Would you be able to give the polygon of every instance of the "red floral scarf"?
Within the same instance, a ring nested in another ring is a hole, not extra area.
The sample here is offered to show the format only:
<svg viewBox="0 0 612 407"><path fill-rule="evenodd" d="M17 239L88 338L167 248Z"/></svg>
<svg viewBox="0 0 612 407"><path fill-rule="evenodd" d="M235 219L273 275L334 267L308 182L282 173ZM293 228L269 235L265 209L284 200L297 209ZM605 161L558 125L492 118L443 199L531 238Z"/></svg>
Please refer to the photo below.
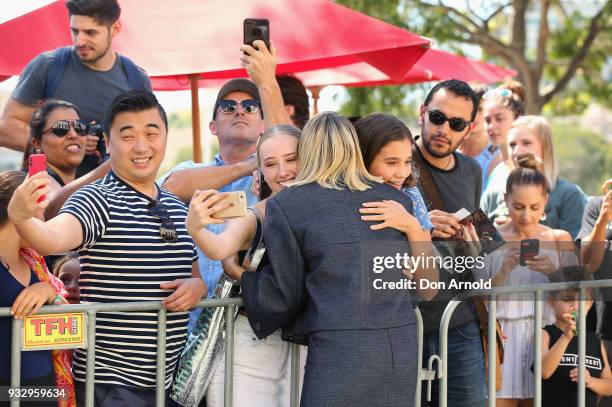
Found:
<svg viewBox="0 0 612 407"><path fill-rule="evenodd" d="M76 402L74 384L74 380L71 372L72 352L69 350L51 350L52 362L58 388L62 388L66 389L67 396L58 400L58 407L76 407ZM61 297L65 298L67 293L63 284L59 279L50 273L42 256L32 249L21 249L20 254L41 282L49 283Z"/></svg>

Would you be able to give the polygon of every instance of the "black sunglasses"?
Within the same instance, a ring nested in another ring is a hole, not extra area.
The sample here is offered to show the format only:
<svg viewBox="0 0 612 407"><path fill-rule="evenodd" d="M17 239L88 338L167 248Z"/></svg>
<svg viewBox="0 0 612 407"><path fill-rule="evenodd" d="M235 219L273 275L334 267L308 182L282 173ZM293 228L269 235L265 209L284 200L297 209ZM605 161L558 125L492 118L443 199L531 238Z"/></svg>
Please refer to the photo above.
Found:
<svg viewBox="0 0 612 407"><path fill-rule="evenodd" d="M467 121L461 118L449 118L443 113L437 110L428 110L429 121L435 125L443 125L447 120L449 123L449 127L454 131L458 132L462 131L471 124L471 121Z"/></svg>
<svg viewBox="0 0 612 407"><path fill-rule="evenodd" d="M164 242L169 243L175 243L178 241L176 227L169 215L167 208L164 205L157 201L151 201L148 206L149 213L153 216L161 219L160 236Z"/></svg>
<svg viewBox="0 0 612 407"><path fill-rule="evenodd" d="M254 99L247 99L240 102L233 100L225 99L227 100L222 100L218 102L218 107L223 113L228 114L234 113L236 110L239 103L242 107L243 111L246 113L256 113L259 109L259 103Z"/></svg>
<svg viewBox="0 0 612 407"><path fill-rule="evenodd" d="M59 137L63 137L67 135L72 127L78 135L83 136L88 134L88 126L86 122L82 120L59 120L54 122L50 128L44 131L43 131L42 135L48 132L52 132L55 136Z"/></svg>

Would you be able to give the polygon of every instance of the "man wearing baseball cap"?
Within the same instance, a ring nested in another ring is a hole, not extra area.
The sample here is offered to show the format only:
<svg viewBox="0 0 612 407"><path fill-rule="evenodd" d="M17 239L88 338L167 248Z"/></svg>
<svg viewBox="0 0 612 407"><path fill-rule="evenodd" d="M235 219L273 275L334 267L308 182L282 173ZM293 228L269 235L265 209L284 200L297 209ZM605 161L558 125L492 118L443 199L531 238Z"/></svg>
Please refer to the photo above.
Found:
<svg viewBox="0 0 612 407"><path fill-rule="evenodd" d="M190 160L179 164L158 181L166 189L174 193L184 202L189 202L195 190L212 188L222 192L245 191L248 206L252 206L258 201L251 191L252 173L257 167L257 161L255 156L258 137L265 130L259 93L255 84L247 79L232 79L219 90L209 128L211 132L219 138L219 152L209 164L198 164ZM211 296L223 269L220 261L209 260L198 248L200 271L203 279L209 288L209 296ZM191 312L189 327L193 327L201 309L197 309ZM214 233L220 233L225 227L225 223L207 226Z"/></svg>

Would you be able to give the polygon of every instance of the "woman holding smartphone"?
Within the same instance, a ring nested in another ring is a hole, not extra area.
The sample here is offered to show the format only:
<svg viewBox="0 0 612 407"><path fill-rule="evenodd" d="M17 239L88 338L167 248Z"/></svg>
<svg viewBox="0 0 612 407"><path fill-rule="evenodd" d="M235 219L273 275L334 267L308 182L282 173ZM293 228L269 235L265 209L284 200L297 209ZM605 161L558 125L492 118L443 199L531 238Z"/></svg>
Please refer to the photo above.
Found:
<svg viewBox="0 0 612 407"><path fill-rule="evenodd" d="M8 218L7 209L14 192L27 176L20 171L7 171L0 174L0 244L0 307L11 307L12 318L21 318L35 314L44 304L65 303L64 298L66 294L63 284L49 272L44 260L21 239L14 226ZM53 351L58 353L52 358L52 350L22 352L21 359L21 385L38 387L64 385L69 386L69 397L74 401L69 361L64 351ZM0 386L9 386L11 369L11 317L0 317ZM37 402L21 403L26 406L58 406L57 402ZM46 187L39 192L39 197L46 193ZM55 364L61 365L63 369L57 370ZM67 398L61 405L67 405Z"/></svg>
<svg viewBox="0 0 612 407"><path fill-rule="evenodd" d="M375 230L360 218L359 211L363 202L390 200L401 202L407 211L411 212L411 201L401 192L366 172L355 131L349 120L330 111L317 116L306 124L298 149L298 174L291 187L268 199L264 232L268 263L256 272L247 271L235 276L241 280L244 300L250 324L258 338L263 338L283 327L287 337L307 336L309 346L300 406L343 405L393 406L411 405L414 401L417 369L416 325L410 290L394 290L376 289L374 285L403 280L403 267L390 266L382 273L373 272L382 259L409 252L412 242L406 243L406 236L395 229L386 227ZM412 279L419 280L424 277L418 270Z"/></svg>
<svg viewBox="0 0 612 407"><path fill-rule="evenodd" d="M289 364L289 344L281 340L280 331L275 332L264 340L258 340L249 325L245 315L241 312L235 322L235 331L234 406L274 406L283 407L289 404L290 369ZM200 249L211 259L220 260L232 257L240 251L249 249L260 227L260 234L266 212L266 198L249 210L246 216L230 219L224 231L219 234L215 234L206 229L206 225L226 222L226 220L214 217L216 213L228 207L222 199L227 195L213 190L197 191L191 201L186 223L189 232ZM259 170L273 195L284 189L295 179L297 172L297 152L301 131L291 125L277 125L267 130L260 138L257 145L257 153ZM209 407L224 405L224 365L220 363L215 371L206 395L206 400ZM256 270L261 252L250 252L247 261L251 270ZM226 271L232 266L230 261L223 263ZM238 273L244 270L234 265Z"/></svg>
<svg viewBox="0 0 612 407"><path fill-rule="evenodd" d="M52 193L75 179L77 170L85 156L86 137L88 133L88 128L86 123L80 119L78 108L71 103L59 100L48 100L41 105L33 112L30 124L30 136L24 157L22 166L24 170L28 169L28 159L32 153L42 153L46 156L47 172L55 182L50 186Z"/></svg>
<svg viewBox="0 0 612 407"><path fill-rule="evenodd" d="M548 276L565 266L577 264L572 238L567 231L551 228L540 223L549 197L549 184L547 178L538 168L538 161L533 154L524 154L516 157L517 168L510 172L506 183L505 202L508 209L509 222L497 228L507 244L485 257L485 268L474 270L478 278L491 278L494 286L513 286L548 283ZM497 405L501 407L516 407L531 406L534 393L534 377L531 367L535 357L535 345L533 337L535 309L532 293L516 293L498 296L497 318L506 337L504 348L504 362L502 366L502 388L497 394Z"/></svg>

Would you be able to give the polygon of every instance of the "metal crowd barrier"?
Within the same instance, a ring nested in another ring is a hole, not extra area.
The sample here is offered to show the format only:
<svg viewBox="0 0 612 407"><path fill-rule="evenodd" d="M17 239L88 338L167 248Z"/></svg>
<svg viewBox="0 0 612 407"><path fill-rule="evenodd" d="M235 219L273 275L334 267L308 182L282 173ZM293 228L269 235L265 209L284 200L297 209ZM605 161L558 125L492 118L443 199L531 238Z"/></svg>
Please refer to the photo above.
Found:
<svg viewBox="0 0 612 407"><path fill-rule="evenodd" d="M585 376L586 332L585 289L594 288L612 287L612 279L602 280L574 282L551 283L534 285L507 287L498 287L488 290L472 290L461 293L449 302L442 317L440 325L440 352L438 377L440 381L439 393L440 397L440 407L447 407L448 341L448 330L452 314L462 301L477 296L489 296L488 311L488 366L495 366L497 354L496 339L496 315L497 297L504 294L533 292L535 304L535 349L534 372L535 382L534 407L541 407L541 365L542 357L541 346L542 338L543 292L571 289L579 289L578 332L578 352L579 356L578 369L579 374L577 407L585 407ZM495 392L496 374L495 369L491 368L489 372L488 385L488 407L496 407L496 390ZM430 359L430 367L432 361L438 355L433 355Z"/></svg>
<svg viewBox="0 0 612 407"><path fill-rule="evenodd" d="M136 302L93 304L59 305L43 306L36 315L59 313L83 312L87 313L87 338L86 361L85 406L90 407L94 406L95 329L97 312L157 311L158 315L156 391L156 407L165 406L165 365L166 343L166 311L160 302L144 301ZM226 325L226 339L224 393L224 406L233 407L233 371L234 349L234 319L228 318ZM23 320L12 319L11 379L10 384L12 388L20 388L21 362L21 337ZM290 352L291 366L290 407L297 407L299 403L301 370L300 365L299 346L291 343ZM230 299L208 299L200 301L195 307L200 308L227 307L226 315L235 315L235 308L242 305L242 299L238 298ZM421 316L417 307L416 311L418 341L418 364L419 368L415 398L415 406L420 406L420 393L422 376L421 367L422 357L423 325ZM0 317L10 317L10 307L0 308ZM11 400L10 407L19 407L19 400Z"/></svg>

